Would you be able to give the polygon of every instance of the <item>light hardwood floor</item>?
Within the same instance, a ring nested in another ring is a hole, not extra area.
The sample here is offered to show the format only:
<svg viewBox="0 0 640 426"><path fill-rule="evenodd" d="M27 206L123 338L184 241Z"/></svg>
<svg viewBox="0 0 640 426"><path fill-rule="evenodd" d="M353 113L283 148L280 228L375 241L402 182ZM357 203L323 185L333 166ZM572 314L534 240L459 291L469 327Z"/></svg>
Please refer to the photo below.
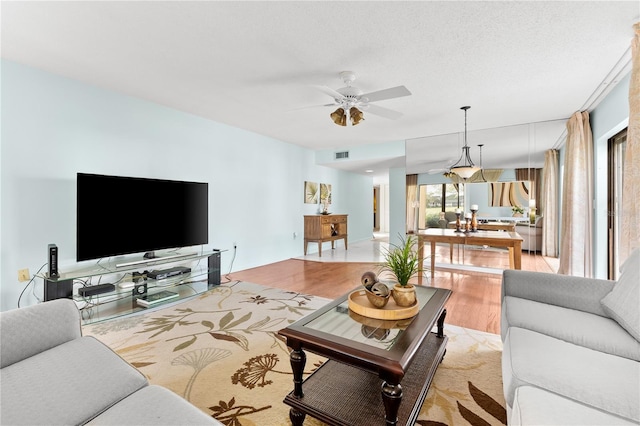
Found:
<svg viewBox="0 0 640 426"><path fill-rule="evenodd" d="M334 299L360 286L360 276L367 271L379 272L379 267L377 263L351 262L321 262L309 260L290 259L268 265L231 273L228 277L232 280L246 281L267 286ZM434 280L424 278L423 285L452 289L452 295L447 304L447 315L446 322L458 326L499 334L500 330L500 309L501 275L470 270L459 270L436 268ZM500 269L508 268L508 256L504 251L461 249L454 249L454 262ZM522 256L522 269L531 271L554 272L542 256L525 252ZM437 248L436 262L449 263L448 245ZM387 276L383 273L379 275L383 279Z"/></svg>

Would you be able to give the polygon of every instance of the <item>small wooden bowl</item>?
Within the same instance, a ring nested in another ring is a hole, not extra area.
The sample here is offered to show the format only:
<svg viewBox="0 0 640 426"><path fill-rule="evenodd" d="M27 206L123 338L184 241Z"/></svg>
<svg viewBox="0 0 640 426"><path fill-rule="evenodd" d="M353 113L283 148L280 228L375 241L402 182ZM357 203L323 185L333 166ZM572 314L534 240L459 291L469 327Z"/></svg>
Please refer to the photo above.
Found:
<svg viewBox="0 0 640 426"><path fill-rule="evenodd" d="M381 283L376 283L372 288L372 290L377 289L379 290L376 292L370 291L365 288L365 293L367 298L372 305L377 308L384 308L387 304L390 298L391 294L387 286Z"/></svg>

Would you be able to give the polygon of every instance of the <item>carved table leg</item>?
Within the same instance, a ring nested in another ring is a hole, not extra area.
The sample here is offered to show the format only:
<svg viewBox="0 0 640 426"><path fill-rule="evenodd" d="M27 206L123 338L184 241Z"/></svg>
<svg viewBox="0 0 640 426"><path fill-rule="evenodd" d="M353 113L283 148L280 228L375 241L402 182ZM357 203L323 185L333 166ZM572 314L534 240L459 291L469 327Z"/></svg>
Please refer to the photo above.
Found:
<svg viewBox="0 0 640 426"><path fill-rule="evenodd" d="M294 389L294 396L299 397L303 396L302 386L303 380L303 374L306 362L306 355L304 351L300 349L294 349L290 354L290 361L293 373Z"/></svg>
<svg viewBox="0 0 640 426"><path fill-rule="evenodd" d="M382 385L382 395L386 416L385 415L386 425L396 425L398 420L397 415L400 404L402 400L402 388L400 384L393 385L388 383L385 381Z"/></svg>
<svg viewBox="0 0 640 426"><path fill-rule="evenodd" d="M293 373L294 389L294 396L299 398L303 397L302 382L303 384L303 374L306 362L306 353L300 349L294 349L290 354L290 361ZM291 408L289 414L290 420L294 426L302 426L306 415L298 410Z"/></svg>
<svg viewBox="0 0 640 426"><path fill-rule="evenodd" d="M291 408L289 413L289 417L291 421L293 426L301 426L303 425L306 414L294 409L295 408Z"/></svg>

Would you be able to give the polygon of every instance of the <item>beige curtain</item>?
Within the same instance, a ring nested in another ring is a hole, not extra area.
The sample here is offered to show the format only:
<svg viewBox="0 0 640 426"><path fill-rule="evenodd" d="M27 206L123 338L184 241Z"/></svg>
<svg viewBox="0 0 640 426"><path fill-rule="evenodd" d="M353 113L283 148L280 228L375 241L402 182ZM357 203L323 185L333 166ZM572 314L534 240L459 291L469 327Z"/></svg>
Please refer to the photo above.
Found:
<svg viewBox="0 0 640 426"><path fill-rule="evenodd" d="M415 204L418 200L417 174L406 175L406 198L407 202L406 209L406 225L407 231L413 231L417 232L416 225L416 211Z"/></svg>
<svg viewBox="0 0 640 426"><path fill-rule="evenodd" d="M560 263L558 273L568 275L592 277L593 191L593 144L588 111L574 113L567 123L567 138L565 155L562 206L562 223L560 237Z"/></svg>
<svg viewBox="0 0 640 426"><path fill-rule="evenodd" d="M621 264L625 260L633 249L640 246L640 135L640 22L634 24L635 36L632 42L632 67L629 94L629 120L625 153L622 201L622 215L620 253L619 257Z"/></svg>
<svg viewBox="0 0 640 426"><path fill-rule="evenodd" d="M543 256L558 257L558 204L557 199L558 177L558 152L552 149L545 152L545 162L543 167L541 191L541 207L540 212L544 219L542 230L542 246L541 253Z"/></svg>

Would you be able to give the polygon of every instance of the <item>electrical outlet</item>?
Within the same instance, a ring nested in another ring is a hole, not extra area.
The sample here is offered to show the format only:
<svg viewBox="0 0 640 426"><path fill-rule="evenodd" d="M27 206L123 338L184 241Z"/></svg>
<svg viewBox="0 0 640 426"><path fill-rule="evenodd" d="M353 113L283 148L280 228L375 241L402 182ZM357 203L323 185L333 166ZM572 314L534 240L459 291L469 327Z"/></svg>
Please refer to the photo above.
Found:
<svg viewBox="0 0 640 426"><path fill-rule="evenodd" d="M18 270L18 281L20 282L24 282L29 280L30 279L30 275L29 270L27 267L26 269L22 269Z"/></svg>

